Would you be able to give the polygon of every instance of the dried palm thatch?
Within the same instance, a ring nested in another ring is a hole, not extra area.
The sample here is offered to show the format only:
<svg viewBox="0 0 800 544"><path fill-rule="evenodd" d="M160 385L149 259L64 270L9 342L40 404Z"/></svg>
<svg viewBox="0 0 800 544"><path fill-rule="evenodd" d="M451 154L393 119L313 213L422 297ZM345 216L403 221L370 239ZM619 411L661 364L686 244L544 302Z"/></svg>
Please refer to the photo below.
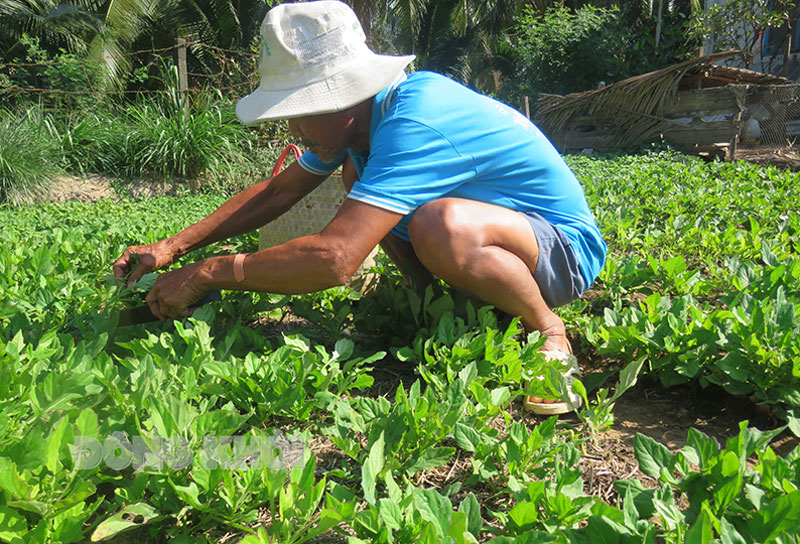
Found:
<svg viewBox="0 0 800 544"><path fill-rule="evenodd" d="M727 51L688 60L660 70L633 77L599 89L562 96L541 94L537 104L536 122L553 140L555 135L565 134L570 122L577 117L589 117L599 124L608 124L613 137L612 145L623 146L639 141L645 141L659 134L665 125L673 122L663 117L664 107L675 97L680 81L689 73L699 72L714 62L726 57L734 55L736 51Z"/></svg>

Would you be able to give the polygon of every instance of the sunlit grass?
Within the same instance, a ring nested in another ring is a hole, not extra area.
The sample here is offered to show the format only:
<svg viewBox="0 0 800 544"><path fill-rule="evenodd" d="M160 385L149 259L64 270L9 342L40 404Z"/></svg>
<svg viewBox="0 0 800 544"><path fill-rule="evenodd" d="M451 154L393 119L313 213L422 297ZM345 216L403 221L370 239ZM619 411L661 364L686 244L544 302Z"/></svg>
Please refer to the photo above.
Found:
<svg viewBox="0 0 800 544"><path fill-rule="evenodd" d="M0 202L19 203L30 200L36 193L42 191L53 178L62 171L62 155L58 141L51 136L52 119L36 108L25 111L0 110Z"/></svg>

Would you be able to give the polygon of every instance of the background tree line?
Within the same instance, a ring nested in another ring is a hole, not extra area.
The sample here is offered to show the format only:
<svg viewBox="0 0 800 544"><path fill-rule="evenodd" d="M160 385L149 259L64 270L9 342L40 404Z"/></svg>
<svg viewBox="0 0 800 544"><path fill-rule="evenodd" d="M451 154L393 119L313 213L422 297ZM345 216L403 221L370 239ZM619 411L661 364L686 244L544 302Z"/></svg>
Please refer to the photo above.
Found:
<svg viewBox="0 0 800 544"><path fill-rule="evenodd" d="M444 73L474 88L518 104L521 96L584 90L673 64L696 54L704 38L713 30L702 0L349 0L362 22L373 48L383 53L416 53L415 69L428 69ZM253 52L261 19L276 0L0 0L0 62L42 62L51 59L92 61L93 88L144 88L155 83L147 76L148 56L131 58L125 52L172 47L178 37L232 51ZM67 86L86 80L86 67L81 66L74 78L46 70L16 70L16 78L50 78L46 83ZM192 50L190 72L211 73L218 68L207 49ZM774 3L764 0L730 0L740 9L773 12ZM0 87L10 84L8 70L0 70ZM780 17L764 24L781 24Z"/></svg>

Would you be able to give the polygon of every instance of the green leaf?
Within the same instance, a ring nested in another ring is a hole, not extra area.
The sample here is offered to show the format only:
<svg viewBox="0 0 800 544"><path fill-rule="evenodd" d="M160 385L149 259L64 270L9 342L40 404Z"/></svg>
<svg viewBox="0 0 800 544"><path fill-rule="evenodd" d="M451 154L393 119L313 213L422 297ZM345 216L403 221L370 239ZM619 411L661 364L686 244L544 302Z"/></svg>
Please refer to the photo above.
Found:
<svg viewBox="0 0 800 544"><path fill-rule="evenodd" d="M715 439L708 436L694 428L690 428L687 437L686 444L682 450L687 460L692 463L703 469L709 467L709 461L715 458L720 449L719 445Z"/></svg>
<svg viewBox="0 0 800 544"><path fill-rule="evenodd" d="M347 359L351 357L353 353L355 345L353 341L348 338L341 338L335 343L334 350L338 355L340 359Z"/></svg>
<svg viewBox="0 0 800 544"><path fill-rule="evenodd" d="M635 527L636 523L639 518L639 513L635 503L634 494L631 490L631 488L627 488L623 500L623 512L625 525L628 527Z"/></svg>
<svg viewBox="0 0 800 544"><path fill-rule="evenodd" d="M59 459L60 455L60 452L69 423L68 418L64 417L60 421L55 431L49 436L47 443L46 465L51 474L57 474L62 465Z"/></svg>
<svg viewBox="0 0 800 544"><path fill-rule="evenodd" d="M644 435L637 433L634 440L634 450L635 456L643 473L654 478L660 479L663 475L667 477L669 482L671 479L671 472L674 468L676 460L676 456L669 451L667 447L659 443L653 439Z"/></svg>
<svg viewBox="0 0 800 544"><path fill-rule="evenodd" d="M508 401L511 397L511 392L508 387L503 387L493 389L491 392L491 404L495 406L500 406Z"/></svg>
<svg viewBox="0 0 800 544"><path fill-rule="evenodd" d="M313 530L309 532L307 536L311 538L328 531L346 519L344 513L331 508L324 508L320 511L319 520Z"/></svg>
<svg viewBox="0 0 800 544"><path fill-rule="evenodd" d="M161 518L161 514L151 506L145 503L136 503L124 507L121 511L100 523L92 534L91 539L92 542L98 542L119 534L125 531L139 527Z"/></svg>
<svg viewBox="0 0 800 544"><path fill-rule="evenodd" d="M653 502L656 512L662 519L669 529L674 529L685 525L685 515L673 501L665 502L657 498Z"/></svg>
<svg viewBox="0 0 800 544"><path fill-rule="evenodd" d="M393 354L395 358L399 361L404 362L409 361L413 361L415 357L413 349L407 346L397 349L393 350Z"/></svg>
<svg viewBox="0 0 800 544"><path fill-rule="evenodd" d="M631 501L635 507L638 514L639 518L646 519L651 517L655 511L653 500L655 493L655 489L648 489L644 487L640 480L633 480L619 480L613 483L615 489L621 495L625 497L625 502Z"/></svg>
<svg viewBox="0 0 800 544"><path fill-rule="evenodd" d="M78 435L92 437L96 438L98 435L99 427L97 415L91 408L86 408L81 411L75 422Z"/></svg>
<svg viewBox="0 0 800 544"><path fill-rule="evenodd" d="M456 448L448 447L431 447L423 450L420 454L406 469L408 473L413 474L420 471L431 470L448 463L454 454Z"/></svg>
<svg viewBox="0 0 800 544"><path fill-rule="evenodd" d="M574 380L572 384L572 391L580 396L583 400L584 405L587 406L589 405L586 388L583 383L579 380Z"/></svg>
<svg viewBox="0 0 800 544"><path fill-rule="evenodd" d="M401 502L403 495L401 490L395 481L392 474L392 470L387 470L384 474L384 484L385 482L388 498L398 504Z"/></svg>
<svg viewBox="0 0 800 544"><path fill-rule="evenodd" d="M796 407L786 412L786 417L788 424L788 426L791 431L796 437L800 437L800 408Z"/></svg>
<svg viewBox="0 0 800 544"><path fill-rule="evenodd" d="M447 536L447 529L452 511L452 503L445 497L440 494L434 489L413 489L414 503L417 513L425 520L433 524L438 535L442 537Z"/></svg>
<svg viewBox="0 0 800 544"><path fill-rule="evenodd" d="M0 506L0 539L7 541L24 536L28 531L27 523L24 517L17 512L4 506Z"/></svg>
<svg viewBox="0 0 800 544"><path fill-rule="evenodd" d="M31 491L30 487L27 483L20 475L15 464L9 459L5 457L0 457L0 488L6 491L11 498L22 499L27 499Z"/></svg>
<svg viewBox="0 0 800 544"><path fill-rule="evenodd" d="M750 502L754 505L756 509L760 509L766 497L766 493L764 489L755 485L749 484L745 484L745 495Z"/></svg>
<svg viewBox="0 0 800 544"><path fill-rule="evenodd" d="M779 497L773 501L762 506L760 510L756 512L756 518L752 521L758 524L763 541L767 542L777 537L785 532L792 534L796 534L797 528L800 527L800 491L796 491Z"/></svg>
<svg viewBox="0 0 800 544"><path fill-rule="evenodd" d="M367 458L362 468L362 486L365 498L369 504L375 504L376 498L376 480L384 466L384 453L385 441L383 431L371 447Z"/></svg>
<svg viewBox="0 0 800 544"><path fill-rule="evenodd" d="M643 356L629 364L620 371L620 377L615 389L615 391L610 400L612 402L619 398L623 393L635 385L647 356Z"/></svg>
<svg viewBox="0 0 800 544"><path fill-rule="evenodd" d="M425 521L423 530L420 533L415 540L416 543L423 544L440 544L440 539L433 522Z"/></svg>
<svg viewBox="0 0 800 544"><path fill-rule="evenodd" d="M189 482L189 484L185 486L177 485L173 485L174 488L179 498L192 507L202 510L204 509L200 498L200 490L198 486L195 482Z"/></svg>
<svg viewBox="0 0 800 544"><path fill-rule="evenodd" d="M587 538L586 542L594 544L617 544L630 541L626 537L630 536L630 531L621 524L608 517L601 517L596 515L589 518L585 532Z"/></svg>
<svg viewBox="0 0 800 544"><path fill-rule="evenodd" d="M258 527L256 533L245 536L238 544L270 544L272 541L266 531L263 527Z"/></svg>
<svg viewBox="0 0 800 544"><path fill-rule="evenodd" d="M465 513L467 517L467 530L474 536L478 538L483 527L483 521L480 510L480 506L474 493L470 492L459 506L459 511Z"/></svg>
<svg viewBox="0 0 800 544"><path fill-rule="evenodd" d="M477 445L481 443L482 439L482 435L472 427L460 422L455 425L453 436L458 446L466 451L475 452Z"/></svg>
<svg viewBox="0 0 800 544"><path fill-rule="evenodd" d="M461 544L477 544L477 540L467 529L467 517L463 512L455 511L451 513L451 517L447 535L452 538L454 543Z"/></svg>
<svg viewBox="0 0 800 544"><path fill-rule="evenodd" d="M532 503L527 501L523 501L516 504L508 513L510 521L514 524L510 527L514 534L520 534L531 529L539 520L538 508Z"/></svg>
<svg viewBox="0 0 800 544"><path fill-rule="evenodd" d="M379 509L379 513L386 526L393 530L398 530L402 528L404 524L403 515L401 510L399 504L387 498L383 498L378 501Z"/></svg>
<svg viewBox="0 0 800 544"><path fill-rule="evenodd" d="M685 544L708 544L713 538L713 533L710 515L707 511L703 510L700 515L686 534Z"/></svg>
<svg viewBox="0 0 800 544"><path fill-rule="evenodd" d="M714 501L716 508L716 514L721 515L722 511L732 503L740 493L742 485L742 475L740 471L740 465L738 456L734 452L728 451L722 457L720 461L712 468L712 474L717 480L722 482L715 491L714 496Z"/></svg>
<svg viewBox="0 0 800 544"><path fill-rule="evenodd" d="M721 544L747 544L747 540L743 537L733 525L724 518L722 518L720 524L720 538Z"/></svg>

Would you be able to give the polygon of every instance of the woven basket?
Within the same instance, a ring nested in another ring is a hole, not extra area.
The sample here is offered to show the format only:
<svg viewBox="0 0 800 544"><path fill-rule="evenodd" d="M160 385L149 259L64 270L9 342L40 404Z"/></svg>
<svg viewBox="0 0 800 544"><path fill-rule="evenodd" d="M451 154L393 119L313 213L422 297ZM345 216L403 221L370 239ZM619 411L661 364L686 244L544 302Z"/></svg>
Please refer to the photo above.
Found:
<svg viewBox="0 0 800 544"><path fill-rule="evenodd" d="M259 248L264 249L278 245L299 237L318 233L330 222L347 196L341 177L333 174L320 185L296 204L287 212L261 229ZM366 272L374 265L378 247L375 247L350 280L347 285L363 293L370 291L377 283L377 274Z"/></svg>

